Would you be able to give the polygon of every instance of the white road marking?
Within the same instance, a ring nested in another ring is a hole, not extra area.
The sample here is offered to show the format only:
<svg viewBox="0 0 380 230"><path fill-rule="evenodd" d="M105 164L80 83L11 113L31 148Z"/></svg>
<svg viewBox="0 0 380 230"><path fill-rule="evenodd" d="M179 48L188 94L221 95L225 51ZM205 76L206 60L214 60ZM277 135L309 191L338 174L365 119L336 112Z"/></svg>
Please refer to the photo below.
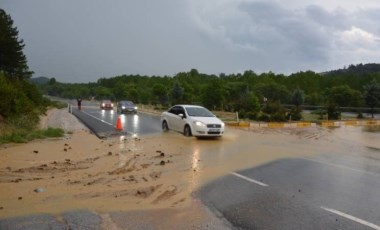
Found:
<svg viewBox="0 0 380 230"><path fill-rule="evenodd" d="M233 172L231 172L231 174L243 179L253 183L257 184L261 186L265 186L264 187L268 186L268 185L261 182L247 177L237 173Z"/></svg>
<svg viewBox="0 0 380 230"><path fill-rule="evenodd" d="M100 119L92 115L91 114L84 111L81 111L84 113L100 121L109 125L113 126L114 125L110 123Z"/></svg>
<svg viewBox="0 0 380 230"><path fill-rule="evenodd" d="M361 219L345 213L341 212L337 210L332 209L325 207L320 207L320 208L332 213L336 214L343 217L354 221L361 224L377 230L380 230L380 226L377 225L366 221Z"/></svg>
<svg viewBox="0 0 380 230"><path fill-rule="evenodd" d="M315 162L336 167L346 169L353 171L376 176L380 176L380 174L374 173L375 172L370 172L354 168L349 167L347 166L331 163L319 160L314 159L306 158L301 157L301 158L306 160Z"/></svg>

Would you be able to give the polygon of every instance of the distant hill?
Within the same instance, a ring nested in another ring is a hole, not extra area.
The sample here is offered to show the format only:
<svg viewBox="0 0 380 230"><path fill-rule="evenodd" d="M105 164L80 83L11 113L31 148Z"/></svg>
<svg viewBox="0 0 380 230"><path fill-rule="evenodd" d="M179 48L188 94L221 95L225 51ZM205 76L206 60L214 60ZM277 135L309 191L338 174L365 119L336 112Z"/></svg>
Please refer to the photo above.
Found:
<svg viewBox="0 0 380 230"><path fill-rule="evenodd" d="M32 78L29 80L33 83L38 84L47 84L49 81L51 79L43 76L39 76L41 77Z"/></svg>
<svg viewBox="0 0 380 230"><path fill-rule="evenodd" d="M367 63L369 64L364 64L350 65L346 68L335 70L330 71L322 73L324 75L348 74L352 74L361 75L371 73L376 73L380 72L380 64L374 63Z"/></svg>

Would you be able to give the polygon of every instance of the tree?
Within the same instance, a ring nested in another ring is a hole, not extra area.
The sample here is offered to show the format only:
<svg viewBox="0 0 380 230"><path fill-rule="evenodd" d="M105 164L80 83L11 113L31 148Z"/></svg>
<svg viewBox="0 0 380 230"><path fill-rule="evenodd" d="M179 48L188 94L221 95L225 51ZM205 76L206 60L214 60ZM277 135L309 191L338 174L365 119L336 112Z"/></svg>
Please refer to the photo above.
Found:
<svg viewBox="0 0 380 230"><path fill-rule="evenodd" d="M357 106L359 106L361 103L362 96L360 92L356 90L354 90L347 85L342 85L340 86L335 86L325 91L326 101L329 103L335 104L340 107Z"/></svg>
<svg viewBox="0 0 380 230"><path fill-rule="evenodd" d="M54 77L50 79L49 79L48 83L49 85L53 85L57 83L55 82L57 82L55 78Z"/></svg>
<svg viewBox="0 0 380 230"><path fill-rule="evenodd" d="M372 80L372 82L364 86L364 99L366 103L371 109L372 118L374 118L374 109L376 106L380 106L380 86L376 80Z"/></svg>
<svg viewBox="0 0 380 230"><path fill-rule="evenodd" d="M269 100L274 101L279 101L282 103L286 103L289 99L289 92L285 86L275 83L262 83L255 86L255 93L261 98L265 97Z"/></svg>
<svg viewBox="0 0 380 230"><path fill-rule="evenodd" d="M172 99L171 98L172 104L176 104L183 103L184 92L184 88L182 88L179 82L180 81L175 81L175 82L173 86L171 91L171 95Z"/></svg>
<svg viewBox="0 0 380 230"><path fill-rule="evenodd" d="M291 100L293 105L294 105L298 108L299 107L303 104L304 100L304 93L301 89L297 87L294 91L292 95L292 96Z"/></svg>
<svg viewBox="0 0 380 230"><path fill-rule="evenodd" d="M304 92L298 86L294 91L291 98L291 101L294 106L291 110L288 118L291 120L300 120L302 117L302 109L299 107L303 104L304 100Z"/></svg>
<svg viewBox="0 0 380 230"><path fill-rule="evenodd" d="M23 40L19 40L18 35L18 31L16 27L13 27L13 21L9 15L2 9L0 9L0 71L4 73L6 77L10 78L14 78L25 79L30 78L33 72L30 71L28 67L26 57L23 52L24 45Z"/></svg>
<svg viewBox="0 0 380 230"><path fill-rule="evenodd" d="M221 108L224 101L225 95L224 87L218 79L214 79L211 83L204 87L202 94L202 104L206 107L213 110Z"/></svg>
<svg viewBox="0 0 380 230"><path fill-rule="evenodd" d="M168 101L167 91L164 85L160 84L161 83L156 83L153 87L153 92L156 97L158 102L162 105L167 105Z"/></svg>
<svg viewBox="0 0 380 230"><path fill-rule="evenodd" d="M362 102L360 102L362 97L360 92L356 90L351 89L348 85L343 85L339 86L335 86L331 88L326 90L324 93L328 116L329 119L340 119L341 115L340 111L340 107L354 106L358 106Z"/></svg>

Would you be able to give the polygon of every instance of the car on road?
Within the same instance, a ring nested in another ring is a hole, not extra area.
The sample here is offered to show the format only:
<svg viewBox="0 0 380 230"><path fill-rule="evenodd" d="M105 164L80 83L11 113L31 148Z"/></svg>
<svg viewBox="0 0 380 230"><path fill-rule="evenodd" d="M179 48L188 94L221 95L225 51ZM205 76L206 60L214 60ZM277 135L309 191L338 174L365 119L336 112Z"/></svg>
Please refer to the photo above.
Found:
<svg viewBox="0 0 380 230"><path fill-rule="evenodd" d="M201 106L193 105L175 105L168 110L162 113L161 118L162 129L165 131L171 130L176 131L182 133L186 136L205 137L221 137L224 133L225 124L211 112L207 109Z"/></svg>
<svg viewBox="0 0 380 230"><path fill-rule="evenodd" d="M132 113L136 114L137 112L138 107L131 101L119 101L117 104L117 112L120 113Z"/></svg>
<svg viewBox="0 0 380 230"><path fill-rule="evenodd" d="M112 110L114 105L113 104L110 100L102 100L100 104L100 109L105 110Z"/></svg>

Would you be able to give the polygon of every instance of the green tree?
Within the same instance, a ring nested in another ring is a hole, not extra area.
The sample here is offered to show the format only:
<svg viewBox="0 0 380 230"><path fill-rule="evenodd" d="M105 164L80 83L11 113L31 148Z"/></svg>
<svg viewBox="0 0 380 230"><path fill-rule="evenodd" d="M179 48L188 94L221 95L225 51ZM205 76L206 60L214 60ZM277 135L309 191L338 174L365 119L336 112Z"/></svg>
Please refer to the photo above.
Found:
<svg viewBox="0 0 380 230"><path fill-rule="evenodd" d="M179 82L180 81L175 81L172 88L171 93L171 101L173 105L183 103L184 92L184 88L182 88Z"/></svg>
<svg viewBox="0 0 380 230"><path fill-rule="evenodd" d="M100 86L98 87L97 87L95 91L96 95L95 94L96 99L100 100L105 99L109 99L113 97L113 94L111 90L110 89L105 87Z"/></svg>
<svg viewBox="0 0 380 230"><path fill-rule="evenodd" d="M0 70L4 73L6 77L11 78L16 78L23 79L30 78L33 72L30 71L28 67L26 57L23 52L24 45L23 40L18 38L18 32L17 28L13 26L13 21L9 15L2 9L0 9Z"/></svg>
<svg viewBox="0 0 380 230"><path fill-rule="evenodd" d="M301 89L297 87L293 92L291 100L292 104L296 106L297 108L301 106L303 104L305 95L304 96L304 92Z"/></svg>
<svg viewBox="0 0 380 230"><path fill-rule="evenodd" d="M55 78L50 78L52 79L49 79L48 83L49 85L53 85L57 83L55 82L57 82Z"/></svg>
<svg viewBox="0 0 380 230"><path fill-rule="evenodd" d="M364 86L364 99L366 103L371 109L372 118L374 118L374 109L376 106L380 106L380 86L376 80L374 79L373 78L372 82Z"/></svg>
<svg viewBox="0 0 380 230"><path fill-rule="evenodd" d="M293 92L291 99L291 101L294 106L290 111L288 119L291 120L300 120L302 117L302 111L301 106L304 102L304 91L297 87Z"/></svg>
<svg viewBox="0 0 380 230"><path fill-rule="evenodd" d="M213 110L221 108L224 101L225 92L223 86L219 80L215 79L211 83L204 87L202 94L202 104L206 107Z"/></svg>
<svg viewBox="0 0 380 230"><path fill-rule="evenodd" d="M160 103L162 105L167 105L168 103L168 98L167 91L166 87L162 84L156 83L153 87L153 94L155 95L156 99L156 104L157 102Z"/></svg>
<svg viewBox="0 0 380 230"><path fill-rule="evenodd" d="M272 83L261 83L255 86L255 92L257 96L258 94L260 98L264 98L264 97L271 101L278 101L281 103L286 103L289 99L290 94L286 87L283 85L279 85L281 84L270 82Z"/></svg>
<svg viewBox="0 0 380 230"><path fill-rule="evenodd" d="M263 111L265 114L266 115L261 117L265 118L260 120L270 121L285 121L286 119L286 118L285 110L279 101L270 101L266 102L263 108Z"/></svg>
<svg viewBox="0 0 380 230"><path fill-rule="evenodd" d="M360 92L356 90L351 89L348 85L341 85L339 86L335 86L331 88L326 90L324 93L327 110L329 120L330 119L340 119L341 117L340 107L356 106L360 105L360 103L362 96Z"/></svg>
<svg viewBox="0 0 380 230"><path fill-rule="evenodd" d="M361 105L362 96L360 92L356 90L351 89L348 85L343 85L339 86L335 86L331 88L326 90L325 93L326 101L329 103L335 104L340 107L357 106Z"/></svg>

